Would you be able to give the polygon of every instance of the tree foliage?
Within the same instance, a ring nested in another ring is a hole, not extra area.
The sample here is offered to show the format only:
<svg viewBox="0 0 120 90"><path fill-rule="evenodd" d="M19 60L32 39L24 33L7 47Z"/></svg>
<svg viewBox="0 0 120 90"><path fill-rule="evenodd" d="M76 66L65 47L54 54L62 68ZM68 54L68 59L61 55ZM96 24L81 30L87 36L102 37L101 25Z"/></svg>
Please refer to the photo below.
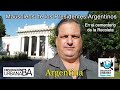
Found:
<svg viewBox="0 0 120 90"><path fill-rule="evenodd" d="M0 18L0 37L2 37L6 35L5 31L6 29L5 30L5 25L3 24L3 20L1 15Z"/></svg>
<svg viewBox="0 0 120 90"><path fill-rule="evenodd" d="M87 29L89 28L85 27L84 27L84 31L82 37L83 35L83 48L84 52L85 52L89 51L90 55L90 56L95 57L94 53L95 54L96 54L97 57L96 58L92 58L92 59L96 59L96 61L98 57L102 57L103 53L104 52L108 51L112 52L111 51L116 53L116 50L118 54L120 50L120 11L91 11L87 14L90 15L88 14L95 15L116 15L117 18L115 19L100 19L96 20L92 19L83 19L79 21L81 22L83 26L85 26L85 23L93 24L91 23L100 24L116 24L116 27L114 28L114 32L109 33L111 32L87 32Z"/></svg>
<svg viewBox="0 0 120 90"><path fill-rule="evenodd" d="M55 32L56 28L52 29L50 31L49 39L49 43L52 47L56 47L55 42L55 35L56 37Z"/></svg>

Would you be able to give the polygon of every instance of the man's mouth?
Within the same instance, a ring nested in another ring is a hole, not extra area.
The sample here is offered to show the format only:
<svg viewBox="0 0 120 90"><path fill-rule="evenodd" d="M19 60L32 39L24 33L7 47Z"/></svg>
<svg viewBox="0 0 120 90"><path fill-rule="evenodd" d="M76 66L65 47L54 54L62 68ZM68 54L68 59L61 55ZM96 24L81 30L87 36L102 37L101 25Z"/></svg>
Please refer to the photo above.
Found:
<svg viewBox="0 0 120 90"><path fill-rule="evenodd" d="M64 47L69 50L70 50L74 48L75 47Z"/></svg>

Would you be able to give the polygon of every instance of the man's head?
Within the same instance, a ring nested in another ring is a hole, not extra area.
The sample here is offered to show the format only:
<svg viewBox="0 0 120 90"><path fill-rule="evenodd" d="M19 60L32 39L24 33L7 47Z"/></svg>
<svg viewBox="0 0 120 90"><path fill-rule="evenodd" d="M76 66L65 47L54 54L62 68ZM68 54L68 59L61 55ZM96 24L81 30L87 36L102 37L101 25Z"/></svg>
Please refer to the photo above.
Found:
<svg viewBox="0 0 120 90"><path fill-rule="evenodd" d="M62 60L66 60L70 62L71 62L79 58L82 46L81 32L80 25L76 20L72 19L64 19L62 20L61 20L57 26L56 31L56 43L57 51L59 55Z"/></svg>

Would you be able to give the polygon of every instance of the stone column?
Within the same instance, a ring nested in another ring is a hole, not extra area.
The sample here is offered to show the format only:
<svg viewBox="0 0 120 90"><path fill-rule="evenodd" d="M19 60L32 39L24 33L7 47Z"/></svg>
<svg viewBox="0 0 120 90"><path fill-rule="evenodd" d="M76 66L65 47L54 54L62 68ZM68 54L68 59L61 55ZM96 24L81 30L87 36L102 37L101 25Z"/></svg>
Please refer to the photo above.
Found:
<svg viewBox="0 0 120 90"><path fill-rule="evenodd" d="M28 56L31 56L31 52L32 46L32 36L30 36L29 39L29 43L28 52Z"/></svg>
<svg viewBox="0 0 120 90"><path fill-rule="evenodd" d="M39 56L39 52L40 44L40 36L37 36L37 40L36 49L36 56Z"/></svg>
<svg viewBox="0 0 120 90"><path fill-rule="evenodd" d="M46 36L45 41L45 58L48 58L48 36Z"/></svg>
<svg viewBox="0 0 120 90"><path fill-rule="evenodd" d="M24 47L25 41L25 37L22 37L22 46L21 51L24 52Z"/></svg>

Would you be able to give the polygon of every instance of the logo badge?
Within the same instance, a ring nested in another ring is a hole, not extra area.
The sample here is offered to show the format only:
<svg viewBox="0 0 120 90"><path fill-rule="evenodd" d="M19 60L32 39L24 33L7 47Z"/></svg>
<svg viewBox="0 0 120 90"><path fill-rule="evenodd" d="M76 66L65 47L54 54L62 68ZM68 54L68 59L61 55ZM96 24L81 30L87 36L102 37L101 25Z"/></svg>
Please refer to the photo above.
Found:
<svg viewBox="0 0 120 90"><path fill-rule="evenodd" d="M114 58L98 58L98 76L101 77L114 77Z"/></svg>
<svg viewBox="0 0 120 90"><path fill-rule="evenodd" d="M34 77L34 67L3 67L3 77Z"/></svg>

